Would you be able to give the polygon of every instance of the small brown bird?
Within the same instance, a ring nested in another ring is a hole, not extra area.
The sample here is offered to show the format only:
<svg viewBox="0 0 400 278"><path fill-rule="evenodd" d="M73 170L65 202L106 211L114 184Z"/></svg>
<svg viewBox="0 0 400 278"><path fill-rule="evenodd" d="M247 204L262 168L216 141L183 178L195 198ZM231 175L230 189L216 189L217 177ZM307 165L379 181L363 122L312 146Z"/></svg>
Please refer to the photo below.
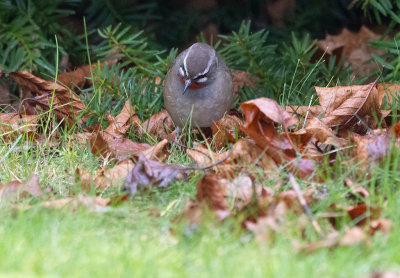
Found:
<svg viewBox="0 0 400 278"><path fill-rule="evenodd" d="M232 87L232 77L230 71L222 57L210 45L203 43L195 43L179 55L167 73L165 81L164 98L165 106L170 116L177 127L179 132L187 122L191 114L191 123L192 127L210 127L213 121L219 120L230 108L233 96Z"/></svg>

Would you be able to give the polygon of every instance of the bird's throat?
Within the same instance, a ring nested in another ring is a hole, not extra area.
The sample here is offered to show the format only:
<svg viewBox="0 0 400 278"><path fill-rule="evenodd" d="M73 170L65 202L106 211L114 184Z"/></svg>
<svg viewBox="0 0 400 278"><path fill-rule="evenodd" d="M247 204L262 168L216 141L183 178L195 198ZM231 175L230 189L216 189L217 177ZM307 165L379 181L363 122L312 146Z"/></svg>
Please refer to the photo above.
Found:
<svg viewBox="0 0 400 278"><path fill-rule="evenodd" d="M204 87L204 85L198 83L192 82L189 86L188 88L192 90L195 90L200 89ZM180 76L179 75L179 79L182 84L185 84L185 80Z"/></svg>

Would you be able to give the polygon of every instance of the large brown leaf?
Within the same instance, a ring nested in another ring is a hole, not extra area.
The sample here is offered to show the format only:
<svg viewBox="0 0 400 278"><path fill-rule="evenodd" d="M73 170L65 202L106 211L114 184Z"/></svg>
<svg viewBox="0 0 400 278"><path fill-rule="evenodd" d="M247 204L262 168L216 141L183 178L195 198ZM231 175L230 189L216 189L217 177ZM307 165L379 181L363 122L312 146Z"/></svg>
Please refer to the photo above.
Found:
<svg viewBox="0 0 400 278"><path fill-rule="evenodd" d="M119 114L115 117L111 116L108 117L109 125L104 131L104 137L111 139L120 139L124 137L130 128L132 124L135 124L137 127L141 122L138 116L135 112L133 107L131 105L129 100L127 100L123 108Z"/></svg>
<svg viewBox="0 0 400 278"><path fill-rule="evenodd" d="M310 160L298 157L298 151L288 135L284 133L279 132L275 124L279 124L286 130L299 122L291 114L286 111L273 100L266 98L259 98L241 104L241 108L245 117L245 124L240 128L253 139L254 139L257 145L264 149L267 154L274 159L274 160L278 165L285 164L288 168L302 176L308 176L312 174L314 170L314 163Z"/></svg>
<svg viewBox="0 0 400 278"><path fill-rule="evenodd" d="M325 116L320 120L329 127L340 126L344 128L354 127L356 123L362 120L364 124L371 128L376 128L377 124L375 120L375 115L378 120L381 118L381 113L380 108L382 104L383 95L382 91L378 91L376 87L376 83L371 83L366 85L329 87L315 87L320 103L325 114Z"/></svg>
<svg viewBox="0 0 400 278"><path fill-rule="evenodd" d="M46 81L26 71L17 71L8 73L18 84L22 89L26 98L22 104L25 108L25 111L29 113L34 113L34 108L37 104L46 109L52 109L59 120L66 120L71 126L85 108L84 103L76 96L75 96L71 90L59 84L55 84L54 81ZM79 119L79 124L83 123L83 119Z"/></svg>

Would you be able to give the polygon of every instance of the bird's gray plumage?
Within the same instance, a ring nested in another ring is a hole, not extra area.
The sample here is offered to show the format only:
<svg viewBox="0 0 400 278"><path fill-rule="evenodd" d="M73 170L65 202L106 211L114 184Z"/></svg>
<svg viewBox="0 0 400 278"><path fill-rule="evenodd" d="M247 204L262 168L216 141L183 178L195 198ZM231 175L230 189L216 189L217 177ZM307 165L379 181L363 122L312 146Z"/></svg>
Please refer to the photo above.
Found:
<svg viewBox="0 0 400 278"><path fill-rule="evenodd" d="M178 56L166 75L164 94L164 100L166 108L174 123L180 128L183 128L192 112L192 127L210 127L213 121L219 120L229 109L232 102L232 77L230 72L221 56L209 45L202 43L196 43L184 51ZM186 77L192 79L198 77L206 76L206 81L203 83L204 87L199 89L188 89L183 95L184 85L180 80L180 75L179 70L182 66Z"/></svg>

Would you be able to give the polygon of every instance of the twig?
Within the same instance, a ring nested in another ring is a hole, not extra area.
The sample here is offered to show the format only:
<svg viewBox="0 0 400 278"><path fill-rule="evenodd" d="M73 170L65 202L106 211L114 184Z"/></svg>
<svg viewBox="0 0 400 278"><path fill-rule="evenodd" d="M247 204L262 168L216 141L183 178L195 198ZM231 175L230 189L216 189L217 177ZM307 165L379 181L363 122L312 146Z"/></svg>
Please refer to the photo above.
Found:
<svg viewBox="0 0 400 278"><path fill-rule="evenodd" d="M313 217L311 211L308 206L303 196L298 184L295 179L293 175L290 172L289 175L289 180L291 184L292 188L293 188L301 204L310 221L311 222L313 227L321 238L323 235L321 229L318 224L316 220Z"/></svg>

